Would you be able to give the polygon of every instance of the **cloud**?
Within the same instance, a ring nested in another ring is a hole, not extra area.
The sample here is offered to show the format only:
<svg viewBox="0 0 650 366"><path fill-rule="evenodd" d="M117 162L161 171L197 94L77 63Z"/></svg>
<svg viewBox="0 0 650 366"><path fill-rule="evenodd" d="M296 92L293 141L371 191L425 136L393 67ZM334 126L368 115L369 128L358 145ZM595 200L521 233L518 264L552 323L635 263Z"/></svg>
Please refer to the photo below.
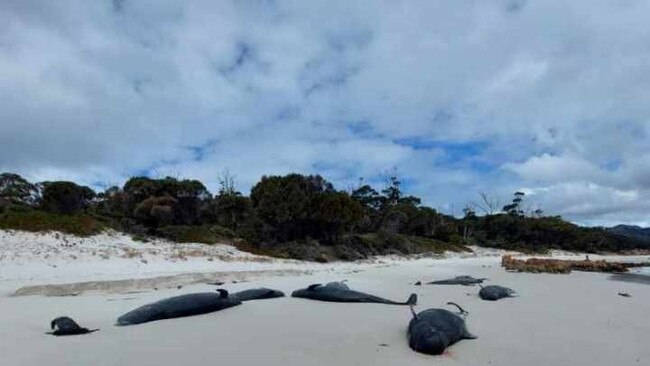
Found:
<svg viewBox="0 0 650 366"><path fill-rule="evenodd" d="M72 179L88 184L120 183L133 173L170 174L204 179L214 191L218 173L227 167L237 176L240 189L246 191L261 175L288 172L323 173L343 189L362 177L379 182L381 173L397 167L409 192L424 197L426 202L452 213L484 191L507 197L516 189L529 189L547 210L583 223L650 222L644 203L650 186L650 90L650 52L646 44L650 31L646 24L650 3L632 1L581 0L565 3L500 0L486 2L380 1L277 2L273 1L195 1L188 3L149 0L34 2L13 0L0 2L0 170L15 171L35 180ZM573 196L594 200L593 208L579 210ZM631 191L637 199L623 199Z"/></svg>
<svg viewBox="0 0 650 366"><path fill-rule="evenodd" d="M552 184L566 182L599 182L606 181L610 178L602 169L590 162L579 157L563 156L555 156L548 154L543 154L539 156L534 156L522 163L510 163L504 164L504 168L512 171L517 174L523 179L530 181L541 183Z"/></svg>
<svg viewBox="0 0 650 366"><path fill-rule="evenodd" d="M632 189L626 190L584 182L580 183L562 183L541 188L531 188L527 190L528 199L542 205L548 212L561 212L565 215L588 225L607 226L614 222L626 222L637 225L650 226L647 213L650 209L650 201L647 197L647 193Z"/></svg>

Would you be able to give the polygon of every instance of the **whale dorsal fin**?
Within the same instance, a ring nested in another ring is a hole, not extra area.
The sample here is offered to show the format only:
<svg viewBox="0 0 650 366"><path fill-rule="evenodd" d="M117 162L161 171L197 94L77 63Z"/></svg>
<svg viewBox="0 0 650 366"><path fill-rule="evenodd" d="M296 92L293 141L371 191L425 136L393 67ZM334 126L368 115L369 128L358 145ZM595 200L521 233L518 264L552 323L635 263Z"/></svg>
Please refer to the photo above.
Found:
<svg viewBox="0 0 650 366"><path fill-rule="evenodd" d="M318 287L323 286L320 284L313 284L309 286L308 286L307 290L309 291L313 291L314 290Z"/></svg>
<svg viewBox="0 0 650 366"><path fill-rule="evenodd" d="M218 289L215 291L219 292L220 296L220 298L228 298L229 296L229 292L227 290L223 289Z"/></svg>

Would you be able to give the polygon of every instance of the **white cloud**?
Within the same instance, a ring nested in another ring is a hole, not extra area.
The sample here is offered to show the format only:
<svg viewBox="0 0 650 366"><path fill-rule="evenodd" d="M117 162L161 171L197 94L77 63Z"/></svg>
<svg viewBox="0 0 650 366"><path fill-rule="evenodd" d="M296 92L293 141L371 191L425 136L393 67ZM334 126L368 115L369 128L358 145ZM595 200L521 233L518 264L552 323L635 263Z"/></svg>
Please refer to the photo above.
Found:
<svg viewBox="0 0 650 366"><path fill-rule="evenodd" d="M505 197L516 188L547 189L544 201L548 210L583 222L650 221L641 204L650 188L650 88L650 50L647 46L649 2L631 1L582 0L569 2L500 0L478 2L396 1L260 2L238 1L206 1L184 2L143 0L105 1L1 1L0 5L0 170L16 171L32 179L74 179L85 183L120 182L137 171L202 178L214 188L217 173L227 167L237 175L244 191L263 173L322 172L344 187L359 176L373 177L396 166L413 192L440 207L458 207L476 198L477 191L496 192ZM617 201L598 199L598 209L577 209L567 196L595 185L599 194L615 197ZM635 192L637 200L626 201L616 192Z"/></svg>
<svg viewBox="0 0 650 366"><path fill-rule="evenodd" d="M560 212L565 216L586 224L593 225L607 226L615 222L625 222L645 226L650 225L647 214L650 209L650 200L646 192L641 192L637 190L625 190L589 183L562 183L542 188L532 188L528 190L528 200L538 203L549 212Z"/></svg>
<svg viewBox="0 0 650 366"><path fill-rule="evenodd" d="M515 172L523 179L534 182L551 184L565 182L601 182L609 179L607 173L593 163L579 157L571 156L558 156L547 154L543 154L539 156L534 156L522 163L507 163L503 165L505 169Z"/></svg>

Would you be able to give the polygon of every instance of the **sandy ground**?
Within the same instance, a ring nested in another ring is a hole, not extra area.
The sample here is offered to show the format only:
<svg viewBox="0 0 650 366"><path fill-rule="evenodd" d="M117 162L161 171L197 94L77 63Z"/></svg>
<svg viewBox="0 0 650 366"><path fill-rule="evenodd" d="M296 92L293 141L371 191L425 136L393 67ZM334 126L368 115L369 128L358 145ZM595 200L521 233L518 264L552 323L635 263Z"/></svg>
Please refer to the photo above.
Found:
<svg viewBox="0 0 650 366"><path fill-rule="evenodd" d="M0 283L0 352L2 365L199 365L214 364L237 365L429 365L433 363L448 365L650 365L650 349L647 338L650 333L650 285L639 283L614 281L606 274L576 272L568 275L526 274L509 273L499 268L499 257L487 256L475 258L423 259L415 261L382 261L373 263L320 265L306 264L276 264L277 268L303 266L312 270L305 273L267 273L222 286L231 291L262 286L280 289L287 293L310 284L346 279L353 288L402 301L413 291L419 295L418 310L443 306L453 300L469 310L468 329L480 337L476 340L467 340L450 347L445 355L436 357L417 354L409 349L404 335L411 316L407 307L370 304L336 304L289 298L255 301L208 315L161 321L130 327L113 327L116 317L140 305L169 296L200 291L211 291L215 287L204 284L188 284L179 289L149 289L134 293L115 291L87 292L77 296L9 296L20 286L49 283L42 272L37 279L24 277L25 268L15 276L5 270L16 268L13 263L0 264L3 279ZM521 297L493 302L479 300L477 287L445 286L412 286L418 280L433 280L461 274L488 277L492 283L511 287L520 293ZM58 338L44 334L51 319L61 315L71 316L85 326L102 329L90 335ZM95 276L82 276L83 280L103 280ZM618 296L618 291L632 294L629 298ZM184 274L189 269L183 264L178 271ZM60 283L60 277L50 282Z"/></svg>

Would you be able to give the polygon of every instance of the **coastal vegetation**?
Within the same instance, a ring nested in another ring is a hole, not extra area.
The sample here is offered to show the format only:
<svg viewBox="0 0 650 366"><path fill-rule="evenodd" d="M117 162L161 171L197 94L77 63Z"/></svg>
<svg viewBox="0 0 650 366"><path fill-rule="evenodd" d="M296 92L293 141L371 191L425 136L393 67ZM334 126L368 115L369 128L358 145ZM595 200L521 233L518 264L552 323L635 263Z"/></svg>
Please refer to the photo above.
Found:
<svg viewBox="0 0 650 366"><path fill-rule="evenodd" d="M122 231L144 240L149 236L162 237L178 242L199 242L208 244L228 242L248 251L283 257L320 261L361 259L372 255L393 254L439 253L447 250L466 251L469 244L530 252L543 252L550 249L559 249L589 252L617 252L650 247L647 240L626 236L601 228L586 228L568 222L557 216L545 216L540 209L530 212L524 208L524 193L516 192L511 203L498 208L483 195L487 208L480 216L475 209L481 205L467 206L462 217L454 217L422 204L420 197L403 194L399 178L394 175L388 177L385 186L378 189L362 182L348 191L337 190L330 182L318 175L289 174L282 176L265 176L253 186L248 196L236 190L232 177L226 174L221 177L219 191L214 195L198 180L166 178L132 177L121 187L113 186L97 192L88 187L65 181L32 183L15 173L0 174L0 228L33 231L55 230L80 235L91 235L108 228Z"/></svg>

